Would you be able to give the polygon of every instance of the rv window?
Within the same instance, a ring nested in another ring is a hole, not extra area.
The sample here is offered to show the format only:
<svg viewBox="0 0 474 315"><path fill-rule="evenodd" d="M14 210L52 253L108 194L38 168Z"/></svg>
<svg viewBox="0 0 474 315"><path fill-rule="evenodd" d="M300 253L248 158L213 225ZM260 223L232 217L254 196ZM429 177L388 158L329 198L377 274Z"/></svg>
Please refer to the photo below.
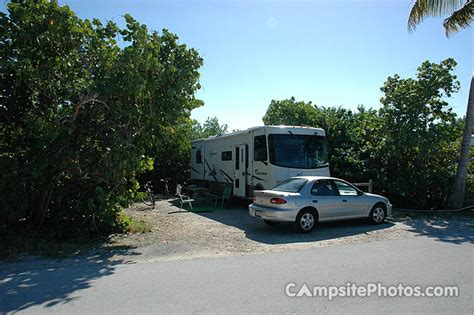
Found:
<svg viewBox="0 0 474 315"><path fill-rule="evenodd" d="M266 137L267 136L264 135L260 136L255 136L254 141L254 160L257 161L266 161L267 159L267 152Z"/></svg>
<svg viewBox="0 0 474 315"><path fill-rule="evenodd" d="M232 160L232 151L224 151L223 153L222 151L221 157L222 161L228 161Z"/></svg>
<svg viewBox="0 0 474 315"><path fill-rule="evenodd" d="M323 136L311 135L297 135L290 133L292 134L272 134L268 136L269 154L271 164L283 167L305 169L311 169L329 166L328 165L328 158L326 141Z"/></svg>
<svg viewBox="0 0 474 315"><path fill-rule="evenodd" d="M202 162L201 150L199 149L197 150L196 151L196 162L197 164L201 164Z"/></svg>

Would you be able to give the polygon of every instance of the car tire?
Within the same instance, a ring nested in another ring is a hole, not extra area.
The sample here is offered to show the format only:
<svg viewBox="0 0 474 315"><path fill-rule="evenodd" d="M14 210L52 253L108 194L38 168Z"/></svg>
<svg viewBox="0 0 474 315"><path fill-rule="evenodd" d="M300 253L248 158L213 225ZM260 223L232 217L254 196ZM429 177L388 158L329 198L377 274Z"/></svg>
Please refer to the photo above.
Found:
<svg viewBox="0 0 474 315"><path fill-rule="evenodd" d="M385 221L387 214L386 206L382 203L378 203L373 207L369 214L369 219L372 224L381 224Z"/></svg>
<svg viewBox="0 0 474 315"><path fill-rule="evenodd" d="M265 224L269 225L270 226L275 226L279 224L281 222L275 221L263 220Z"/></svg>
<svg viewBox="0 0 474 315"><path fill-rule="evenodd" d="M310 208L305 208L307 209L303 209L298 213L295 224L299 232L304 233L308 233L312 231L318 220L318 216L316 211Z"/></svg>

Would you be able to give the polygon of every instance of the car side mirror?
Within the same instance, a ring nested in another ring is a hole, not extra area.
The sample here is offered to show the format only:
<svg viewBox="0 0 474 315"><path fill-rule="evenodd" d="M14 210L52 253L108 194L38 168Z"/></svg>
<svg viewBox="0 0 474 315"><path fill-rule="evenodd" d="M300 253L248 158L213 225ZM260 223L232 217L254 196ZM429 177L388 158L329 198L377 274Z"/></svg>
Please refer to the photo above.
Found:
<svg viewBox="0 0 474 315"><path fill-rule="evenodd" d="M364 195L364 192L359 190L358 193L357 191L358 196Z"/></svg>

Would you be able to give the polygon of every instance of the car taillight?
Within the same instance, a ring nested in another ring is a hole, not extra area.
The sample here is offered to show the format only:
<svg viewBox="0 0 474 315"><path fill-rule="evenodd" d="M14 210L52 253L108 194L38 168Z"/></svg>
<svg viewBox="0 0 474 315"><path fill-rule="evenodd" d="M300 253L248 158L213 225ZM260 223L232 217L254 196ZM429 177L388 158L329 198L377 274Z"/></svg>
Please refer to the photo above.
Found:
<svg viewBox="0 0 474 315"><path fill-rule="evenodd" d="M280 198L273 198L269 201L273 204L285 204L288 202L284 199Z"/></svg>

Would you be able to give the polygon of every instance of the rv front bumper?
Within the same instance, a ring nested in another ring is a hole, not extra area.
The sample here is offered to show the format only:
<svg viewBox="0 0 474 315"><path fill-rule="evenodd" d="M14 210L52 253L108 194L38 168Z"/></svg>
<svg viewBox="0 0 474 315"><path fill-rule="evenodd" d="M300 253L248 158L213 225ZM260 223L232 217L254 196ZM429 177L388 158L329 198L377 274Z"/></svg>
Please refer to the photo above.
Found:
<svg viewBox="0 0 474 315"><path fill-rule="evenodd" d="M265 220L279 222L295 222L298 211L297 209L281 209L265 207L255 205L251 204L249 207L249 213L251 216Z"/></svg>

